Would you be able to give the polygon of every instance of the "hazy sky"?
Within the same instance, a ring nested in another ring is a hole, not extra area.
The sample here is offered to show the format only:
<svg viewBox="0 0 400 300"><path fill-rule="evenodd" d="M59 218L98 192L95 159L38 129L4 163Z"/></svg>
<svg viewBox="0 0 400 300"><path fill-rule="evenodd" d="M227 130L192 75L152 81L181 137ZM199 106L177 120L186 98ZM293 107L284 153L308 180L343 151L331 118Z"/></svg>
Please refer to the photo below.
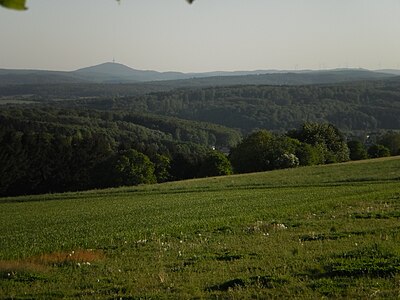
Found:
<svg viewBox="0 0 400 300"><path fill-rule="evenodd" d="M197 0L190 6L185 0L122 0L120 5L114 0L28 0L29 11L17 12L0 8L0 68L25 68L71 70L110 61L114 58L118 62L138 69L171 70L188 72L222 70L290 69L312 69L346 67L361 67L370 69L387 68L400 68L400 0Z"/></svg>

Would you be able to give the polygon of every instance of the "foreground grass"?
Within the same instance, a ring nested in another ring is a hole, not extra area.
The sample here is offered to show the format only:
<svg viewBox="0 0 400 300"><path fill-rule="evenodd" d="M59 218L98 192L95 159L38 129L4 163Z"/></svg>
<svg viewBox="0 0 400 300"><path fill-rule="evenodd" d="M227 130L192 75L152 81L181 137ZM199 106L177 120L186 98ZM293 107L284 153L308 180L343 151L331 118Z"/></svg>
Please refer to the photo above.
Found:
<svg viewBox="0 0 400 300"><path fill-rule="evenodd" d="M352 163L285 170L264 173L195 180L157 185L96 191L0 199L0 298L200 298L322 298L399 298L400 292L400 157Z"/></svg>

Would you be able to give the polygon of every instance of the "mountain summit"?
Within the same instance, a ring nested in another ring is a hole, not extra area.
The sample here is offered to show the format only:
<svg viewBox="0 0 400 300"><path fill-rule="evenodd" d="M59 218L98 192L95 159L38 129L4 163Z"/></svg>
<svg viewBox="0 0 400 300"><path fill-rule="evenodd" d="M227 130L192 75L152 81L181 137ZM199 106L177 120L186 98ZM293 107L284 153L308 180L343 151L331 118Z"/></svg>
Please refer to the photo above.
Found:
<svg viewBox="0 0 400 300"><path fill-rule="evenodd" d="M142 82L151 81L170 80L187 79L193 77L193 74L187 74L179 72L161 72L150 70L140 70L134 69L122 64L112 62L108 62L97 65L90 67L80 69L73 72L71 72L77 75L84 79L92 81L98 81L111 83L114 82Z"/></svg>
<svg viewBox="0 0 400 300"><path fill-rule="evenodd" d="M107 62L98 65L82 68L75 71L73 72L75 73L82 74L95 73L102 74L106 74L116 76L130 76L138 71L125 65L118 63L111 62Z"/></svg>

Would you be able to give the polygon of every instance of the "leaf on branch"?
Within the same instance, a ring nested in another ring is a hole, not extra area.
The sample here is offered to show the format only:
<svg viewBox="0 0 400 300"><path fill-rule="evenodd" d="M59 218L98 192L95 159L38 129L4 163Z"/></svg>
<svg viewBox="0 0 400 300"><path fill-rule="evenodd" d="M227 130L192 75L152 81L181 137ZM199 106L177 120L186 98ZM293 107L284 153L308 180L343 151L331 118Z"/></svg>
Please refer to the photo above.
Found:
<svg viewBox="0 0 400 300"><path fill-rule="evenodd" d="M18 10L25 10L27 9L25 5L26 4L26 0L0 0L0 5L5 7L8 8Z"/></svg>

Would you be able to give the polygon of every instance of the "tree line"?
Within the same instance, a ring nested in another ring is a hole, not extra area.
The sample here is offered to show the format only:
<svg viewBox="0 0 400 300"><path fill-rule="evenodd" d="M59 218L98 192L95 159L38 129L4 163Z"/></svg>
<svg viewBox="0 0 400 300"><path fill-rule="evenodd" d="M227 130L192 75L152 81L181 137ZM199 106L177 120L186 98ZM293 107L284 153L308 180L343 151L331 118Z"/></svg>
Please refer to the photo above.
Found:
<svg viewBox="0 0 400 300"><path fill-rule="evenodd" d="M359 141L346 142L344 135L332 124L307 122L297 129L280 134L264 130L255 131L231 147L229 154L220 152L210 145L179 141L161 132L147 131L138 125L131 127L119 127L110 120L116 120L116 116L103 116L102 112L45 109L43 114L31 109L11 108L7 114L5 109L0 115L0 196L42 193L73 191L101 188L146 184L199 177L227 175L234 173L243 173L347 161L351 159L360 159L400 154L400 133L390 132L380 138L379 144L370 145L368 149ZM104 123L90 114L98 114L109 120ZM121 113L118 118L132 117L132 115ZM135 126L142 130L134 133Z"/></svg>
<svg viewBox="0 0 400 300"><path fill-rule="evenodd" d="M235 147L231 149L229 156L234 172L239 173L257 172L278 169L325 164L345 162L351 160L358 160L372 158L384 157L392 155L400 155L400 132L388 132L380 137L377 143L367 145L358 140L347 140L343 133L337 129L334 125L327 123L323 123L305 122L297 129L288 131L284 134L279 134L264 130L260 130L252 133L245 137L242 142Z"/></svg>
<svg viewBox="0 0 400 300"><path fill-rule="evenodd" d="M12 195L70 191L169 181L204 176L221 175L214 161L226 157L220 153L211 150L216 147L228 147L240 141L241 135L237 131L217 125L181 120L174 118L125 112L109 112L80 109L69 109L28 105L3 107L0 111L0 195L5 196Z"/></svg>
<svg viewBox="0 0 400 300"><path fill-rule="evenodd" d="M218 161L229 162L225 155L210 148L191 143L172 143L165 145L168 151L160 152L137 143L118 143L103 133L76 132L72 135L64 135L59 133L41 132L35 132L26 128L22 131L11 128L0 127L0 195L5 196L85 190L90 189L154 183L198 177L224 175L219 169L220 165Z"/></svg>

